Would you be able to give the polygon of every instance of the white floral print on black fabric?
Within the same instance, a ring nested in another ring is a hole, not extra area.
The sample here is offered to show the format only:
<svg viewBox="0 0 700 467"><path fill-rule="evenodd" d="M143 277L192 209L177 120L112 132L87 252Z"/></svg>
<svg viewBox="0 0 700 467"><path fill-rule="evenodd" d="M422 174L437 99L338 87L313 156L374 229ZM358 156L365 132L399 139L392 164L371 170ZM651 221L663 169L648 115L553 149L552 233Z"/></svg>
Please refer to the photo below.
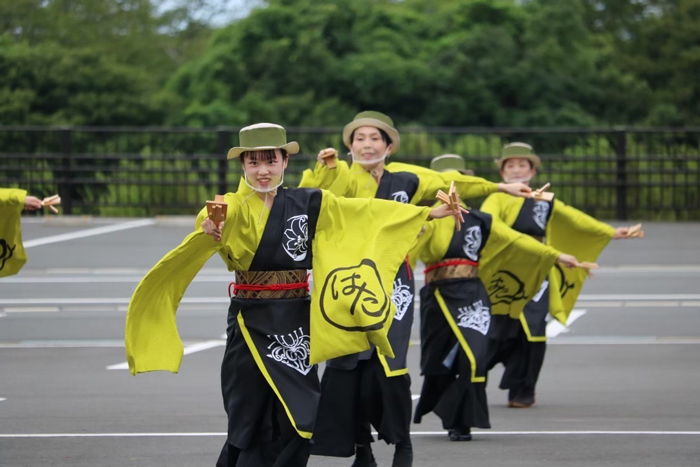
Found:
<svg viewBox="0 0 700 467"><path fill-rule="evenodd" d="M545 201L536 201L533 210L533 218L535 222L541 229L545 229L550 208L550 204Z"/></svg>
<svg viewBox="0 0 700 467"><path fill-rule="evenodd" d="M287 220L287 225L284 234L283 244L284 249L294 261L301 261L305 259L308 251L308 215L298 215Z"/></svg>
<svg viewBox="0 0 700 467"><path fill-rule="evenodd" d="M482 235L481 230L479 226L474 226L467 229L464 239L463 250L465 254L470 260L474 261L478 261L478 255L482 242Z"/></svg>
<svg viewBox="0 0 700 467"><path fill-rule="evenodd" d="M396 307L397 310L394 319L401 321L404 316L413 302L413 294L412 294L409 286L403 284L401 278L394 280L394 288L392 296L392 301Z"/></svg>
<svg viewBox="0 0 700 467"><path fill-rule="evenodd" d="M458 309L458 326L465 328L472 329L486 336L490 325L491 319L490 307L482 305L484 301L480 300L467 307L462 307Z"/></svg>
<svg viewBox="0 0 700 467"><path fill-rule="evenodd" d="M392 199L401 203L407 204L410 200L408 195L406 191L399 191L392 194L391 195Z"/></svg>
<svg viewBox="0 0 700 467"><path fill-rule="evenodd" d="M270 353L266 356L293 369L304 375L308 374L312 367L309 363L310 347L310 341L309 336L304 333L301 327L299 329L285 335L267 335L272 341L267 348Z"/></svg>

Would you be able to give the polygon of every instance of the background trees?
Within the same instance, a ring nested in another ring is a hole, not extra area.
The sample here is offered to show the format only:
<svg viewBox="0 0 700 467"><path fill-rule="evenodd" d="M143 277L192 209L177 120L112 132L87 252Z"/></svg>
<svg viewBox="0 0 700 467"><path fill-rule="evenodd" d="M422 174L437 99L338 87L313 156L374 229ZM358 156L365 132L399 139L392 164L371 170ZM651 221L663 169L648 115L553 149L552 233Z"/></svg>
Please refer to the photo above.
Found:
<svg viewBox="0 0 700 467"><path fill-rule="evenodd" d="M457 126L699 125L700 95L697 73L700 63L700 0L403 0L276 0L262 1L92 0L0 0L0 124L163 125L211 126L240 125L267 119L291 126L332 126L344 124L355 112L368 108L388 112L400 125Z"/></svg>

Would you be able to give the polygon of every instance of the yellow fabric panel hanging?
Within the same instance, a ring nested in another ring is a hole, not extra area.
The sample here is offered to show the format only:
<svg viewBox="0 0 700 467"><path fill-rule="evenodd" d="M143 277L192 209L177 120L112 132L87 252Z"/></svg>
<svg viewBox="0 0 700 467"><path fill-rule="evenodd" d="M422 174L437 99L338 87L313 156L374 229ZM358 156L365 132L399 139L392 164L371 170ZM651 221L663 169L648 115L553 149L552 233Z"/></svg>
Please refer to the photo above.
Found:
<svg viewBox="0 0 700 467"><path fill-rule="evenodd" d="M311 308L311 364L337 357L367 350L373 342L382 354L394 358L387 336L395 310L392 300L393 282L399 268L415 241L431 210L384 200L339 198L324 194L313 244L314 253L313 262L314 285Z"/></svg>
<svg viewBox="0 0 700 467"><path fill-rule="evenodd" d="M126 319L125 342L127 361L132 374L161 370L177 373L180 367L184 348L178 333L176 321L176 311L187 288L196 275L213 254L220 248L220 244L200 230L191 234L177 247L160 260L139 283L130 301Z"/></svg>
<svg viewBox="0 0 700 467"><path fill-rule="evenodd" d="M479 276L487 290L491 299L492 315L509 315L514 319L518 319L525 305L539 290L541 285L561 253L555 249L542 244L524 234L515 231L494 217L492 223L490 236L481 254L479 272Z"/></svg>
<svg viewBox="0 0 700 467"><path fill-rule="evenodd" d="M546 243L561 251L575 256L579 261L594 262L613 237L615 230L612 226L599 221L584 213L559 201L555 200L552 216L547 225L546 236ZM569 314L573 309L587 276L586 270L579 268L569 269L558 266L550 272L550 314L560 322L566 324Z"/></svg>
<svg viewBox="0 0 700 467"><path fill-rule="evenodd" d="M227 217L222 233L222 240L218 243L200 229L203 218L198 216L198 230L186 237L181 244L163 257L140 282L131 299L126 317L125 343L128 363L132 374L162 370L178 373L182 358L183 346L177 330L176 311L187 288L196 275L213 254L218 252L230 270L247 270L252 261L263 233L269 211L256 195L249 196L253 191L241 182L238 192L225 194L225 199L229 206Z"/></svg>
<svg viewBox="0 0 700 467"><path fill-rule="evenodd" d="M27 256L23 246L21 232L21 213L23 209L27 192L19 189L0 189L0 277L7 277L18 273L27 261Z"/></svg>

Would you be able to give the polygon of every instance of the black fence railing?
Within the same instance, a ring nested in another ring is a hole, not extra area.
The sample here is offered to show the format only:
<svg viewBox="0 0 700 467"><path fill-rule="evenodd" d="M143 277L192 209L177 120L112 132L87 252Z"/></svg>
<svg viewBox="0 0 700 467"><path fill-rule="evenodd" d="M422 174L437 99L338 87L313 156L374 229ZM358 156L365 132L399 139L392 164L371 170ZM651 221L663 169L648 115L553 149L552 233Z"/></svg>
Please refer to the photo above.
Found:
<svg viewBox="0 0 700 467"><path fill-rule="evenodd" d="M193 214L217 193L236 190L241 172L238 161L226 161L227 149L237 143L238 128L201 129L58 127L0 127L0 187L23 187L38 197L59 193L62 198L64 213L112 216L150 216L158 214ZM611 129L549 128L401 128L401 151L391 159L427 166L431 157L446 153L462 154L478 176L496 181L500 178L493 162L504 144L515 141L530 142L544 161L537 183L550 182L558 198L597 217L608 219L700 220L700 129L646 129L624 128ZM291 158L284 185L297 186L304 168L312 167L318 150L331 146L345 152L341 139L341 128L288 128L288 138L300 142L302 153Z"/></svg>

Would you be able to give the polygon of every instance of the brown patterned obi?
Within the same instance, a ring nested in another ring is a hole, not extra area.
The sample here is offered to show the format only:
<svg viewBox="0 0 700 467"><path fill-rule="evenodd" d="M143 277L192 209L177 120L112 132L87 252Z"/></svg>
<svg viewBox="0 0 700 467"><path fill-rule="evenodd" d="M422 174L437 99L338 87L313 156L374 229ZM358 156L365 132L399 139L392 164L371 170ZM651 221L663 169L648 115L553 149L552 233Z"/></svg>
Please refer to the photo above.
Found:
<svg viewBox="0 0 700 467"><path fill-rule="evenodd" d="M241 299L276 299L299 298L305 297L309 295L309 287L307 269L300 269L298 270L266 271L235 271L235 275L236 281L229 284L229 295Z"/></svg>
<svg viewBox="0 0 700 467"><path fill-rule="evenodd" d="M445 258L443 261L427 265L425 272L425 281L428 283L435 281L450 279L460 279L477 277L478 273L478 263L462 258Z"/></svg>

